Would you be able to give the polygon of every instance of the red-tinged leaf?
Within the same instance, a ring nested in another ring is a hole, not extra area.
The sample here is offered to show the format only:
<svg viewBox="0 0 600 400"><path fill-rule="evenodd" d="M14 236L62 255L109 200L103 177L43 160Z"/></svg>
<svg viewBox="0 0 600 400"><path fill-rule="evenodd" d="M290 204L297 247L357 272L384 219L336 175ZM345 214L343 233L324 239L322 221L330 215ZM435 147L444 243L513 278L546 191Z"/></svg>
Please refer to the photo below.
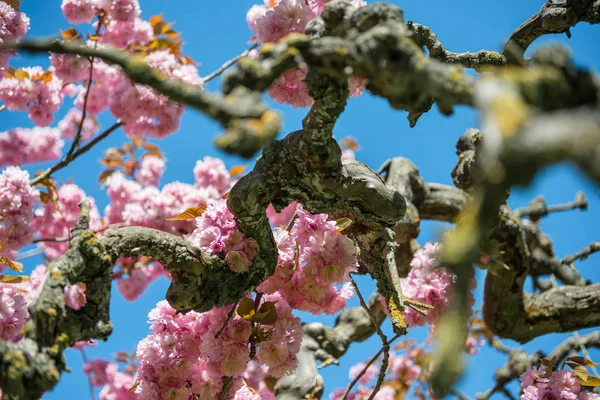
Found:
<svg viewBox="0 0 600 400"><path fill-rule="evenodd" d="M346 217L336 220L337 230L339 232L341 232L349 227L353 224L353 220L349 218L344 218Z"/></svg>
<svg viewBox="0 0 600 400"><path fill-rule="evenodd" d="M20 4L20 0L2 0L3 2L7 4L16 11L19 11Z"/></svg>
<svg viewBox="0 0 600 400"><path fill-rule="evenodd" d="M242 298L237 308L236 313L241 317L247 320L251 320L252 317L255 313L255 306L254 302L251 298L245 297L243 298Z"/></svg>
<svg viewBox="0 0 600 400"><path fill-rule="evenodd" d="M202 204L201 203L200 207L195 207L189 208L184 211L178 215L174 217L170 218L167 218L167 220L175 221L178 220L185 220L194 219L202 215L206 209L206 205Z"/></svg>
<svg viewBox="0 0 600 400"><path fill-rule="evenodd" d="M128 153L124 150L119 148L113 147L110 148L104 151L104 154L106 158L119 158Z"/></svg>
<svg viewBox="0 0 600 400"><path fill-rule="evenodd" d="M271 325L275 323L277 319L277 313L275 305L275 302L271 302L267 301L262 304L258 312L255 316L257 315L261 315L260 320L251 319L255 322L259 322L264 325Z"/></svg>
<svg viewBox="0 0 600 400"><path fill-rule="evenodd" d="M587 377L589 378L585 381L584 382L580 380L581 385L589 387L599 387L600 385L600 378L594 377Z"/></svg>
<svg viewBox="0 0 600 400"><path fill-rule="evenodd" d="M150 16L149 22L152 27L153 27L163 20L162 12L161 14L155 15L151 17Z"/></svg>
<svg viewBox="0 0 600 400"><path fill-rule="evenodd" d="M87 36L88 39L95 42L99 40L100 40L101 36L100 35L92 34L88 33Z"/></svg>
<svg viewBox="0 0 600 400"><path fill-rule="evenodd" d="M0 256L0 264L5 264L11 269L16 272L22 272L23 268L23 264L20 263L16 261L14 261L5 256L1 255Z"/></svg>
<svg viewBox="0 0 600 400"><path fill-rule="evenodd" d="M106 170L101 173L98 179L98 183L103 183L117 170L111 169L107 170Z"/></svg>
<svg viewBox="0 0 600 400"><path fill-rule="evenodd" d="M101 164L102 164L106 167L110 168L114 168L119 167L123 165L123 160L119 158L117 159L104 159L100 160Z"/></svg>
<svg viewBox="0 0 600 400"><path fill-rule="evenodd" d="M21 69L19 69L15 71L14 76L17 80L22 80L30 78L30 77L29 73Z"/></svg>
<svg viewBox="0 0 600 400"><path fill-rule="evenodd" d="M141 146L145 141L145 139L141 137L136 136L132 136L131 138L133 143L136 148Z"/></svg>
<svg viewBox="0 0 600 400"><path fill-rule="evenodd" d="M135 152L134 151L134 147L131 143L125 143L123 146L123 148L126 152L131 153ZM135 147L138 147L137 144Z"/></svg>
<svg viewBox="0 0 600 400"><path fill-rule="evenodd" d="M235 176L239 175L243 173L247 167L246 165L235 165L237 166L232 166L229 172L232 177Z"/></svg>
<svg viewBox="0 0 600 400"><path fill-rule="evenodd" d="M341 140L341 145L351 150L359 150L360 148L355 138L353 137L346 137Z"/></svg>
<svg viewBox="0 0 600 400"><path fill-rule="evenodd" d="M28 276L14 276L0 275L0 282L10 284L15 284L22 283L28 281L29 281L30 277Z"/></svg>
<svg viewBox="0 0 600 400"><path fill-rule="evenodd" d="M41 77L41 81L44 83L48 83L48 82L52 81L53 75L51 71L44 71L44 72Z"/></svg>
<svg viewBox="0 0 600 400"><path fill-rule="evenodd" d="M164 23L160 25L160 34L166 35L167 33L174 32L171 28L171 24L170 23L162 22Z"/></svg>
<svg viewBox="0 0 600 400"><path fill-rule="evenodd" d="M229 191L225 193L224 193L221 198L223 199L227 199L229 196Z"/></svg>
<svg viewBox="0 0 600 400"><path fill-rule="evenodd" d="M565 361L570 362L586 366L600 366L600 364L599 363L595 363L592 361L584 357L579 356L576 356L572 357L567 357Z"/></svg>
<svg viewBox="0 0 600 400"><path fill-rule="evenodd" d="M196 61L194 61L191 57L184 55L179 57L180 60L183 64L198 65Z"/></svg>
<svg viewBox="0 0 600 400"><path fill-rule="evenodd" d="M579 365L571 366L575 364L568 364L572 369L573 372L576 376L579 381L583 383L587 381L589 374L588 370L584 367Z"/></svg>
<svg viewBox="0 0 600 400"><path fill-rule="evenodd" d="M70 28L64 31L61 30L61 34L64 39L72 39L79 38L80 36L78 32L77 32L75 28Z"/></svg>
<svg viewBox="0 0 600 400"><path fill-rule="evenodd" d="M152 151L160 152L160 150L157 145L156 145L152 143L144 143L140 146L143 148L147 150Z"/></svg>

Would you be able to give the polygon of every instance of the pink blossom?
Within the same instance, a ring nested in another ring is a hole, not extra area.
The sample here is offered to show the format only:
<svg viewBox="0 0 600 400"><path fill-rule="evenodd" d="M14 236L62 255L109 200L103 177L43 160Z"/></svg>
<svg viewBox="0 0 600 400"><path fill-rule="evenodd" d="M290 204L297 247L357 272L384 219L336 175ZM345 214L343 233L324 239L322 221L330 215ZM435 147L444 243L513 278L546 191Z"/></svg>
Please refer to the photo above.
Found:
<svg viewBox="0 0 600 400"><path fill-rule="evenodd" d="M523 390L523 394L521 396L521 400L542 400L542 394L536 386L528 386Z"/></svg>
<svg viewBox="0 0 600 400"><path fill-rule="evenodd" d="M65 139L73 139L78 131L81 122L82 112L77 108L71 108L63 119L58 123L58 127ZM98 123L94 115L86 115L82 128L81 137L82 140L88 140L96 134L99 128Z"/></svg>
<svg viewBox="0 0 600 400"><path fill-rule="evenodd" d="M96 358L84 364L83 369L84 374L88 375L90 382L93 386L102 386L108 383L108 378L106 373L107 368L110 364L108 361Z"/></svg>
<svg viewBox="0 0 600 400"><path fill-rule="evenodd" d="M82 308L86 303L86 293L85 295L86 288L86 284L82 282L78 282L77 284L70 285L66 285L64 289L64 296L65 304L69 307L74 310L78 310Z"/></svg>
<svg viewBox="0 0 600 400"><path fill-rule="evenodd" d="M135 392L131 389L135 383L134 377L130 375L117 370L117 364L111 363L107 366L106 371L107 382L103 387L99 395L100 400L134 400L138 398Z"/></svg>
<svg viewBox="0 0 600 400"><path fill-rule="evenodd" d="M44 204L42 208L38 208L35 212L35 217L32 222L32 226L37 232L40 237L47 238L58 238L69 237L71 228L73 228L79 217L79 204L86 199L90 202L90 229L94 230L100 228L101 225L99 213L95 204L94 199L86 195L84 191L74 184L67 184L60 187L58 191L58 200L55 202L48 202ZM64 253L68 248L68 242L43 242L38 245L44 249L47 257L51 259L55 259Z"/></svg>
<svg viewBox="0 0 600 400"><path fill-rule="evenodd" d="M28 76L21 79L15 77L5 78L0 81L0 100L4 101L8 111L24 111L27 107L28 115L36 125L43 126L49 125L53 120L53 113L57 111L62 104L64 96L62 80L52 74L50 80L40 79L44 71L41 67L27 67L20 70Z"/></svg>
<svg viewBox="0 0 600 400"><path fill-rule="evenodd" d="M278 213L274 208L272 204L270 204L266 211L267 216L271 224L275 226L286 226L290 222L296 211L298 203L294 201L287 206Z"/></svg>
<svg viewBox="0 0 600 400"><path fill-rule="evenodd" d="M196 218L196 228L191 234L187 236L187 239L199 246L212 253L225 255L225 259L230 268L235 272L246 272L255 256L257 251L257 245L255 239L248 239L237 230L237 226L233 215L227 208L226 202L223 198L218 200L209 202L206 210L201 217Z"/></svg>
<svg viewBox="0 0 600 400"><path fill-rule="evenodd" d="M124 21L133 22L140 14L140 6L138 0L105 0L105 4L104 7L110 18L115 21Z"/></svg>
<svg viewBox="0 0 600 400"><path fill-rule="evenodd" d="M29 318L29 314L27 308L27 303L24 297L18 292L17 288L9 284L0 283L0 339L7 341L16 342L23 338L22 329Z"/></svg>
<svg viewBox="0 0 600 400"><path fill-rule="evenodd" d="M0 166L5 165L17 165L42 162L59 159L61 156L64 142L61 138L61 131L55 128L49 128L35 127L30 129L24 128L15 128L8 131L0 133Z"/></svg>
<svg viewBox="0 0 600 400"><path fill-rule="evenodd" d="M144 186L158 186L159 181L165 170L165 162L162 158L150 155L142 159L141 165L135 177L137 182Z"/></svg>
<svg viewBox="0 0 600 400"><path fill-rule="evenodd" d="M363 375L359 379L359 383L366 384L373 379L378 376L379 372L379 368L375 364L371 364L366 370ZM360 362L350 368L349 373L349 378L353 380L357 378L360 373L364 370L366 366L366 362Z"/></svg>
<svg viewBox="0 0 600 400"><path fill-rule="evenodd" d="M84 23L89 23L95 15L97 11L95 5L95 0L63 0L62 7L63 14L67 20L71 23L75 24Z"/></svg>
<svg viewBox="0 0 600 400"><path fill-rule="evenodd" d="M4 255L10 258L15 254L18 249L30 243L33 239L35 232L31 225L33 217L33 207L39 195L38 191L30 186L29 181L29 173L15 166L10 166L0 173L0 215L4 216L0 227L0 237L3 242L6 241L3 248ZM10 231L10 237L7 239Z"/></svg>
<svg viewBox="0 0 600 400"><path fill-rule="evenodd" d="M30 22L28 17L23 12L19 12L14 9L6 2L0 2L0 45L17 40L24 36L29 28ZM4 71L8 65L9 59L15 54L15 50L0 50L0 72Z"/></svg>
<svg viewBox="0 0 600 400"><path fill-rule="evenodd" d="M534 367L528 369L519 376L519 380L521 381L521 387L524 388L528 386L534 385L537 380L545 376L545 371L541 370L534 366Z"/></svg>
<svg viewBox="0 0 600 400"><path fill-rule="evenodd" d="M249 24L251 28L255 27L254 33L259 43L276 42L289 33L294 32L303 33L307 24L314 16L311 10L304 0L280 0L274 7L266 11L264 15L256 18L254 24Z"/></svg>
<svg viewBox="0 0 600 400"><path fill-rule="evenodd" d="M148 263L140 262L136 262L129 266L128 267L129 272L127 277L122 277L118 280L117 285L119 291L127 301L134 301L142 294L151 282L157 279L164 274L164 268L162 264L155 262ZM121 263L127 263L123 259Z"/></svg>
<svg viewBox="0 0 600 400"><path fill-rule="evenodd" d="M90 340L86 341L78 341L71 347L75 349L80 350L86 347L94 347L97 345L97 341L93 340Z"/></svg>
<svg viewBox="0 0 600 400"><path fill-rule="evenodd" d="M205 156L202 160L198 160L194 169L194 173L195 185L198 187L203 187L212 186L220 192L226 191L229 185L229 181L231 177L229 172L226 168L224 163L219 159L208 156Z"/></svg>
<svg viewBox="0 0 600 400"><path fill-rule="evenodd" d="M72 55L56 54L52 53L50 57L51 65L53 68L53 73L65 83L77 82L79 81L89 79L89 73L90 63L87 58L79 55Z"/></svg>
<svg viewBox="0 0 600 400"><path fill-rule="evenodd" d="M308 107L312 104L313 100L308 93L308 87L304 80L307 70L305 69L297 69L290 71L286 71L275 80L267 90L268 95L274 100L282 104L288 104L296 108Z"/></svg>
<svg viewBox="0 0 600 400"><path fill-rule="evenodd" d="M313 11L315 15L321 15L323 12L326 4L333 0L307 0L308 3L310 7ZM355 7L361 7L367 4L364 0L347 0Z"/></svg>

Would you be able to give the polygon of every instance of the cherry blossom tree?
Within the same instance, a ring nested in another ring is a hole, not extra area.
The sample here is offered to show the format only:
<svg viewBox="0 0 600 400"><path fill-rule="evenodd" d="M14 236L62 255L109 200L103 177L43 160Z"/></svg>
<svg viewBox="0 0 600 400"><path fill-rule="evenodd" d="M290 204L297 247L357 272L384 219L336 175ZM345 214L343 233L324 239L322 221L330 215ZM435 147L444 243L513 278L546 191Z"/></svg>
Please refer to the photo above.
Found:
<svg viewBox="0 0 600 400"><path fill-rule="evenodd" d="M568 159L596 182L600 182L600 78L574 63L565 48L550 45L525 58L528 45L544 34L568 32L577 22L600 23L600 1L550 1L512 33L502 51L450 52L429 27L408 20L397 6L360 0L267 0L248 9L246 22L253 37L251 47L206 77L200 77L195 61L185 54L180 33L160 15L142 20L139 0L62 0L62 13L72 27L51 40L27 36L30 22L17 0L0 1L0 97L3 112L26 112L35 128L16 127L0 134L0 386L5 399L37 399L54 387L70 364L63 354L68 347L81 350L111 336L110 303L112 284L128 302L136 300L152 281L165 276L171 284L163 299L150 312L148 333L132 354L120 353L116 359L91 359L83 367L92 388L100 387L100 399L321 399L326 385L318 370L333 364L355 344L377 334L381 349L350 369L347 388L329 388L331 399L469 398L455 389L466 359L486 343L509 357L506 365L495 373L496 385L477 397L485 400L499 392L509 398L586 400L600 398L594 390L600 383L590 372L596 365L585 352L587 347L600 347L599 331L567 340L552 351L530 353L503 345L500 337L525 343L539 336L600 326L600 285L583 279L572 263L600 250L596 241L574 255L557 259L550 241L537 222L554 211L588 207L582 193L572 203L549 207L541 197L515 211L506 204L512 186L527 185L542 168ZM412 127L435 105L446 116L459 104L478 110L481 129L467 129L458 141L452 186L426 182L408 158L391 158L377 172L355 159L356 140L333 138L333 129L349 97L359 97L366 91L386 99L393 109L406 110ZM252 169L226 168L222 160L205 155L191 172L195 183L159 183L167 165L157 140L177 133L186 107L202 113L223 127L214 144L223 151L256 161ZM131 140L120 147L106 148L97 177L111 202L103 210L74 182L58 183L53 174L76 165L78 158L119 129ZM278 103L309 109L300 129L275 140L281 129L281 116L260 100L263 92ZM454 223L437 243L417 243L421 219ZM47 54L50 67L11 67L11 60L18 52ZM46 261L25 275L20 261L24 247L34 245ZM296 312L338 316L333 327L319 322L302 323ZM354 277L369 274L378 289L366 298ZM428 326L429 337L420 344L406 336L416 326ZM484 286L483 310L473 310L473 288ZM205 83L222 75L222 93L206 92ZM52 165L31 175L24 166L45 162ZM110 115L114 123L100 127L99 115ZM474 267L486 270L484 281L475 280ZM519 380L519 393L511 394L507 384ZM534 282L534 293L523 290L527 278ZM393 326L394 337L384 334L383 323ZM355 295L361 307L345 307ZM54 121L59 109L68 110L62 120Z"/></svg>

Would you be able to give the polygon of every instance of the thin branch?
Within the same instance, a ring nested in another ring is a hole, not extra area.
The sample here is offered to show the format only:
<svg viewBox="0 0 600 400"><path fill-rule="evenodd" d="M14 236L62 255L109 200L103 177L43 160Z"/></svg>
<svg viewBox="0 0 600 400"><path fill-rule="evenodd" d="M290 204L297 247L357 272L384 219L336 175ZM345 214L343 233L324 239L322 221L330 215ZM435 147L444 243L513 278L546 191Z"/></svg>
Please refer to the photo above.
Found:
<svg viewBox="0 0 600 400"><path fill-rule="evenodd" d="M454 389L453 388L450 392L450 393L460 400L471 400L470 397Z"/></svg>
<svg viewBox="0 0 600 400"><path fill-rule="evenodd" d="M430 27L408 21L407 28L414 33L419 44L426 47L429 51L429 57L437 59L445 63L462 65L467 68L472 68L477 69L483 66L501 66L506 64L506 58L498 52L486 50L480 50L476 52L467 52L459 53L447 51Z"/></svg>
<svg viewBox="0 0 600 400"><path fill-rule="evenodd" d="M560 262L564 265L568 265L572 263L577 260L585 260L590 255L596 252L600 252L600 242L593 242L585 248L578 252L572 255L564 257Z"/></svg>
<svg viewBox="0 0 600 400"><path fill-rule="evenodd" d="M233 381L233 377L224 377L223 380L223 388L219 396L219 400L225 400L232 385Z"/></svg>
<svg viewBox="0 0 600 400"><path fill-rule="evenodd" d="M46 250L40 248L36 248L31 250L25 251L16 255L15 260L17 261L25 259L39 255L44 253L45 251Z"/></svg>
<svg viewBox="0 0 600 400"><path fill-rule="evenodd" d="M91 378L89 374L87 374L86 373L89 387L90 396L92 400L96 400L96 398L94 389ZM85 365L88 361L87 357L83 348L79 350L81 351L80 352L84 363Z"/></svg>
<svg viewBox="0 0 600 400"><path fill-rule="evenodd" d="M357 384L361 377L365 374L367 370L378 358L385 350L383 346L369 361L350 384L349 384L344 393L341 400L346 400L349 394L353 387ZM398 338L403 335L395 335L387 344L389 350L389 345L394 342Z"/></svg>
<svg viewBox="0 0 600 400"><path fill-rule="evenodd" d="M356 283L350 274L350 279L352 284L359 299L361 305L368 315L375 328L377 334L381 340L384 345L387 343L387 337L382 331L379 324L378 324L369 307L366 303Z"/></svg>
<svg viewBox="0 0 600 400"><path fill-rule="evenodd" d="M97 136L85 145L73 153L70 157L66 157L60 162L44 171L30 181L30 185L34 186L38 184L44 180L48 178L54 173L59 170L64 168L81 155L88 151L98 143L107 137L113 132L123 125L120 121L114 124L101 134Z"/></svg>
<svg viewBox="0 0 600 400"><path fill-rule="evenodd" d="M572 202L550 206L547 205L543 197L539 196L533 199L528 206L514 211L515 216L520 218L529 217L532 221L536 221L545 216L553 212L563 211L567 211L575 209L586 210L588 206L588 202L585 196L582 192L576 193L575 200Z"/></svg>
<svg viewBox="0 0 600 400"><path fill-rule="evenodd" d="M235 302L235 303L229 312L226 319L223 324L221 328L219 330L215 335L214 338L217 339L218 339L220 335L221 335L228 323L232 317L237 307L238 303L239 302Z"/></svg>
<svg viewBox="0 0 600 400"><path fill-rule="evenodd" d="M86 117L88 100L92 85L94 62L94 58L93 56L89 58L90 65L90 69L88 79L88 84L84 98L81 119L79 123L78 129L74 139L68 152L66 158L70 158L75 150L79 145L81 138L81 134L83 129L84 123ZM103 24L103 19L99 17L97 25L95 34L97 37ZM94 49L98 48L97 47L98 43L96 40L94 43Z"/></svg>
<svg viewBox="0 0 600 400"><path fill-rule="evenodd" d="M379 375L376 383L368 399L369 400L373 400L379 391L384 380L386 372L388 367L389 359L389 350L390 348L389 343L385 342L382 348L383 352L383 358L382 363L380 367Z"/></svg>
<svg viewBox="0 0 600 400"><path fill-rule="evenodd" d="M256 43L239 55L229 60L224 63L216 70L205 77L202 78L205 83L215 78L224 72L228 68L233 65L237 62L242 58L247 56L250 52L258 46L258 43Z"/></svg>

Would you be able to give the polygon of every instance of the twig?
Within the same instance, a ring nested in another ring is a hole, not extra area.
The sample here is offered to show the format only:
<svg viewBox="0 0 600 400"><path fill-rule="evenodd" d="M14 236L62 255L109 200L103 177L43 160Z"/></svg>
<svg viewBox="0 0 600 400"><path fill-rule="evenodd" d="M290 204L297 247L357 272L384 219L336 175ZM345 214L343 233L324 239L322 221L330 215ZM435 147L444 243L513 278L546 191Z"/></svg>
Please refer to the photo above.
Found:
<svg viewBox="0 0 600 400"><path fill-rule="evenodd" d="M217 340L224 330L228 322L229 322L233 315L237 307L239 301L235 303L229 312L226 319L223 324L219 331L215 334L214 338Z"/></svg>
<svg viewBox="0 0 600 400"><path fill-rule="evenodd" d="M71 157L66 157L61 161L53 166L47 169L37 176L30 181L30 185L33 186L38 184L44 180L48 178L55 172L67 166L71 162L89 150L102 140L109 136L113 132L123 125L120 121L114 124L101 134L96 137L89 142L71 155Z"/></svg>
<svg viewBox="0 0 600 400"><path fill-rule="evenodd" d="M533 199L528 206L514 211L515 215L520 218L529 217L532 221L536 221L545 216L553 212L563 211L567 211L575 209L586 210L588 206L588 202L585 196L582 192L577 192L574 201L569 203L553 205L554 206L547 206L545 200L540 196Z"/></svg>
<svg viewBox="0 0 600 400"><path fill-rule="evenodd" d="M596 252L600 251L600 242L593 242L585 248L578 252L572 255L564 257L561 261L561 264L566 265L570 264L576 260L584 260L590 255Z"/></svg>
<svg viewBox="0 0 600 400"><path fill-rule="evenodd" d="M376 383L368 399L369 400L373 400L379 391L384 380L386 372L388 367L389 359L389 347L390 349L389 343L385 342L382 348L383 352L383 358L382 363L380 367L379 375Z"/></svg>
<svg viewBox="0 0 600 400"><path fill-rule="evenodd" d="M453 389L449 392L460 400L471 400L470 397L454 389Z"/></svg>
<svg viewBox="0 0 600 400"><path fill-rule="evenodd" d="M377 335L379 336L383 344L387 344L387 338L380 328L380 324L377 323L370 309L366 303L356 283L350 274L350 280L356 292L359 299L361 305L365 310L369 316L370 319L376 330Z"/></svg>
<svg viewBox="0 0 600 400"><path fill-rule="evenodd" d="M233 377L223 377L223 388L219 396L219 400L224 400L226 399L231 386L233 382Z"/></svg>
<svg viewBox="0 0 600 400"><path fill-rule="evenodd" d="M341 399L342 400L346 400L349 394L352 389L360 379L366 372L369 367L373 364L384 351L383 346L369 361L355 378L348 386L345 391ZM403 335L396 334L392 339L387 342L388 348L389 350L389 345L391 345L395 340Z"/></svg>
<svg viewBox="0 0 600 400"><path fill-rule="evenodd" d="M88 84L84 98L81 118L76 135L67 154L66 158L70 158L75 150L79 145L80 141L87 110L87 104L92 85L93 73L94 62L94 58L92 55L89 59L90 64L90 68L88 80ZM103 22L102 18L99 18L96 29L95 35L98 36ZM94 49L96 49L98 43L97 40L94 44Z"/></svg>
<svg viewBox="0 0 600 400"><path fill-rule="evenodd" d="M31 250L25 251L16 255L15 260L17 261L25 259L39 255L44 253L45 251L46 250L40 248L36 248Z"/></svg>
<svg viewBox="0 0 600 400"><path fill-rule="evenodd" d="M247 56L250 52L258 46L258 43L256 43L239 55L229 60L224 63L216 70L205 77L202 78L205 83L215 78L224 72L228 68L233 65L243 57Z"/></svg>
<svg viewBox="0 0 600 400"><path fill-rule="evenodd" d="M88 374L87 377L87 378L89 386L90 396L92 400L96 400L94 388L92 383L91 378ZM83 347L80 351L84 363L85 365L88 361L88 360L85 353Z"/></svg>

